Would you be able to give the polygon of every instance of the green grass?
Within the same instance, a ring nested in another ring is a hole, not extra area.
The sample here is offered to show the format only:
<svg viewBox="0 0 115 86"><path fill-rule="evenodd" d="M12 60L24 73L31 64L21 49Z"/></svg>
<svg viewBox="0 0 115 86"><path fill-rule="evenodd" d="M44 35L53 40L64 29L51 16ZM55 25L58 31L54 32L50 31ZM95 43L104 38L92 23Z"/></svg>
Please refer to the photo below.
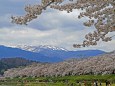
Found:
<svg viewBox="0 0 115 86"><path fill-rule="evenodd" d="M32 83L22 83L24 84L18 83L6 83L8 84L4 83L0 85L1 86L3 85L8 86L71 86L71 83L66 84L64 83L59 82L57 83L46 83L44 82L40 83L42 82L38 83L30 82ZM74 83L73 86L79 86L81 85ZM105 83L102 83L102 86L105 86ZM85 86L84 85L83 82L82 85L80 86ZM112 86L115 86L115 84L112 84ZM91 85L86 85L89 86L93 86Z"/></svg>
<svg viewBox="0 0 115 86"><path fill-rule="evenodd" d="M92 86L93 82L93 81L97 80L97 81L102 83L102 86L105 86L105 81L108 80L111 82L112 86L115 86L115 75L81 75L77 76L72 76L56 77L17 77L10 79L11 78L6 78L6 80L2 81L4 82L0 81L0 86L3 86L3 84L7 86L71 86L72 83L73 85L74 86L79 86L81 85L77 82L81 82L82 85L80 86L84 86L84 82L86 82L87 86Z"/></svg>

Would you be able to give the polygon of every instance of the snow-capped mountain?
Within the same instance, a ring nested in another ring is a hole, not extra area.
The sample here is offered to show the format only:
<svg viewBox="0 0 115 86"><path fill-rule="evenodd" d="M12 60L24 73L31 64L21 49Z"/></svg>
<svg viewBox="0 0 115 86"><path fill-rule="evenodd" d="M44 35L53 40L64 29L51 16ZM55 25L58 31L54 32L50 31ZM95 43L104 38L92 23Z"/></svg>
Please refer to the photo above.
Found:
<svg viewBox="0 0 115 86"><path fill-rule="evenodd" d="M44 62L58 62L69 59L74 58L84 58L93 56L97 56L101 54L103 54L106 52L99 50L89 50L73 51L69 51L63 48L53 47L55 46L51 47L53 46L29 46L25 45L23 46L19 45L21 46L11 46L13 47L0 46L0 58L5 58L14 57L18 57L25 58L29 60Z"/></svg>
<svg viewBox="0 0 115 86"><path fill-rule="evenodd" d="M43 55L52 58L50 57L55 58L60 58L64 60L72 58L81 58L82 57L83 58L92 56L96 56L105 52L98 50L89 50L75 51L70 51L66 49L53 46L46 45L34 46L29 46L25 45L21 46L23 45L19 45L15 47L22 49L23 50L34 52L39 53Z"/></svg>
<svg viewBox="0 0 115 86"><path fill-rule="evenodd" d="M48 57L43 54L29 51L26 51L19 48L9 47L1 45L0 46L0 59L3 58L14 58L19 57L24 58L28 60L36 61L41 62L56 62L63 61L63 59L57 58L53 58L48 56Z"/></svg>
<svg viewBox="0 0 115 86"><path fill-rule="evenodd" d="M22 45L18 45L13 47L18 48L28 51L37 52L39 52L45 50L57 50L62 51L60 50L65 51L69 51L67 49L61 48L55 46L47 45L34 46Z"/></svg>

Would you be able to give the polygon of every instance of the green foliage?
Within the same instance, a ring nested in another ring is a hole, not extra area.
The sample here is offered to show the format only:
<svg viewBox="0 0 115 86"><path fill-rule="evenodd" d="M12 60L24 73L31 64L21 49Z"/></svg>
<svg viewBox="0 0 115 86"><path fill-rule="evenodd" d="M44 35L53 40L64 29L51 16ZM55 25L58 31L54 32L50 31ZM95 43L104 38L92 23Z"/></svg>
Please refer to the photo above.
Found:
<svg viewBox="0 0 115 86"><path fill-rule="evenodd" d="M0 74L2 75L4 72L8 67L8 65L2 62L0 62Z"/></svg>
<svg viewBox="0 0 115 86"><path fill-rule="evenodd" d="M21 67L22 66L26 66L32 64L33 62L34 61L30 61L22 58L4 58L0 59L0 75L3 75L5 73L3 72L7 70L7 69ZM36 61L36 63L37 63L37 62Z"/></svg>
<svg viewBox="0 0 115 86"><path fill-rule="evenodd" d="M108 80L111 82L112 86L115 86L115 75L80 75L78 76L72 76L56 77L30 77L32 76L28 77L20 77L18 76L14 78L6 78L6 79L5 83L4 82L0 82L0 84L5 84L6 86L8 85L9 86L9 85L14 86L26 86L24 85L29 86L84 86L85 83L86 85L87 86L92 86L92 85L94 81L98 81L98 85L101 81L102 85L103 86L105 86L105 81Z"/></svg>

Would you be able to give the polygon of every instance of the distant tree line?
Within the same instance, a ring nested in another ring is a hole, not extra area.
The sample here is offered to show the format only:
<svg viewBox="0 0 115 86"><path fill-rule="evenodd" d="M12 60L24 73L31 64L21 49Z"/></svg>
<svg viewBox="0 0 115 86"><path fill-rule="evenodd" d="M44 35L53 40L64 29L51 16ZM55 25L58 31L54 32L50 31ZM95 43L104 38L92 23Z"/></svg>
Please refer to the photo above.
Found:
<svg viewBox="0 0 115 86"><path fill-rule="evenodd" d="M30 61L23 58L4 58L0 59L0 75L3 75L5 73L3 72L7 70L7 69L20 67L21 66L26 66L31 64L35 62L34 61Z"/></svg>

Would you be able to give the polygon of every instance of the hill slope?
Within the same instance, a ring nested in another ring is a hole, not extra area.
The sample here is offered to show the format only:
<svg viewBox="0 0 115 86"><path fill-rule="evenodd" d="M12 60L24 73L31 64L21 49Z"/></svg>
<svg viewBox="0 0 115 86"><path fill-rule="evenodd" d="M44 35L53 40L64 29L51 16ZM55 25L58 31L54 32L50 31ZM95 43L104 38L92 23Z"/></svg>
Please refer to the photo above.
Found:
<svg viewBox="0 0 115 86"><path fill-rule="evenodd" d="M24 68L19 68L9 69L9 70L5 72L4 76L7 77L23 76L25 75L28 76L58 76L73 75L89 74L110 74L115 72L115 51L114 51L110 53L109 53L99 56L89 58L81 59L77 60L79 59L73 59L62 62L57 63L53 64L40 64L28 66Z"/></svg>
<svg viewBox="0 0 115 86"><path fill-rule="evenodd" d="M17 67L31 65L32 63L36 63L38 62L31 61L21 58L4 58L0 59L0 74L3 74L5 70L6 71L8 69L12 68L16 68Z"/></svg>

